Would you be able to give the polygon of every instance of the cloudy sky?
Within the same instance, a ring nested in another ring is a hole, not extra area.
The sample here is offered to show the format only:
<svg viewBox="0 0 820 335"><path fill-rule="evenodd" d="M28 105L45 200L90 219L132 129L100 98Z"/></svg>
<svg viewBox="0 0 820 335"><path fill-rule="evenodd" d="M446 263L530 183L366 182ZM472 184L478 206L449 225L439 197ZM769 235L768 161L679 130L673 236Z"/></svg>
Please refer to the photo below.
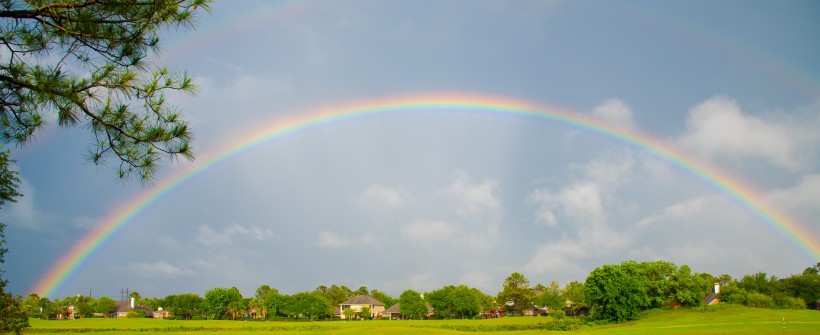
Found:
<svg viewBox="0 0 820 335"><path fill-rule="evenodd" d="M770 224L713 186L664 159L591 131L541 120L481 113L433 113L420 110L411 113L372 115L321 125L251 148L191 178L143 210L95 251L53 295L60 297L77 294L117 296L124 287L148 297L236 286L247 296L264 283L290 294L332 284L383 290L396 296L406 289L426 291L450 284L465 284L495 295L510 272L521 272L533 283L583 281L596 266L628 260L665 260L690 265L694 271L737 276L762 271L779 276L800 272L819 260L774 231ZM173 102L185 112L196 133L195 149L204 158L248 133L316 110L389 98L459 94L510 98L541 106L557 106L647 134L754 187L766 203L792 217L815 241L820 234L820 71L819 4L815 1L372 1L307 1L220 1L198 21L195 31L172 31L163 37L164 52L156 62L193 74L201 89L196 97L174 97ZM4 267L12 291L24 295L66 251L110 213L150 189L115 179L114 166L95 166L83 160L90 138L86 129L62 129L51 124L30 145L10 148L22 177L22 199L2 209L10 251ZM158 182L189 164L166 162Z"/></svg>

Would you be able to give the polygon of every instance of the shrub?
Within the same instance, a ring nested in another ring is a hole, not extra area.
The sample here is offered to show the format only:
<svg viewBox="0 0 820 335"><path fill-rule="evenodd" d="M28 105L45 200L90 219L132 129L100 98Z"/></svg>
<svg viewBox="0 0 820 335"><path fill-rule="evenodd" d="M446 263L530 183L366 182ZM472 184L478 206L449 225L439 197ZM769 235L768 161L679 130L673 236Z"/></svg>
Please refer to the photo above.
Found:
<svg viewBox="0 0 820 335"><path fill-rule="evenodd" d="M775 306L773 298L767 295L760 293L756 292L752 292L747 294L747 298L746 305L751 307L766 308L774 308Z"/></svg>
<svg viewBox="0 0 820 335"><path fill-rule="evenodd" d="M776 308L785 309L806 309L806 304L804 300L800 298L796 298L788 296L783 295L779 295L774 297L774 304Z"/></svg>

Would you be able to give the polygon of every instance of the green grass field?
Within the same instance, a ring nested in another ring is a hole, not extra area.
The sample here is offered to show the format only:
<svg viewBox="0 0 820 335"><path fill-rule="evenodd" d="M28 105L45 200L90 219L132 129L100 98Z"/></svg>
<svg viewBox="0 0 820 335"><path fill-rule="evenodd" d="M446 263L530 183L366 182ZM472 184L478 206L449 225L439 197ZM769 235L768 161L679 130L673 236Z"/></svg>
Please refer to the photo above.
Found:
<svg viewBox="0 0 820 335"><path fill-rule="evenodd" d="M511 317L489 320L373 321L277 322L229 321L188 321L141 319L85 319L70 321L53 321L31 320L32 327L27 333L90 332L97 334L107 334L145 332L155 332L165 334L198 334L209 333L249 335L258 334L421 334L456 334L460 333L481 334L644 334L820 334L820 311L806 310L778 310L760 309L737 306L724 306L718 309L709 311L677 310L655 310L644 313L639 321L620 324L593 326L582 326L579 330L567 332L538 329L520 330L509 330L516 328L532 328L542 326L553 321L548 317Z"/></svg>

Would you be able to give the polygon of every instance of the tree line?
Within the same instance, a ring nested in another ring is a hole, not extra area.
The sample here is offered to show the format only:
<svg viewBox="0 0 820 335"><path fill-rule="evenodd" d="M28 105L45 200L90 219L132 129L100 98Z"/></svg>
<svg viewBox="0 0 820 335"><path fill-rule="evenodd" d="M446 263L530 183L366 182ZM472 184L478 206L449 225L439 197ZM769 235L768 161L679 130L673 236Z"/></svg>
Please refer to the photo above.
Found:
<svg viewBox="0 0 820 335"><path fill-rule="evenodd" d="M540 284L532 285L523 274L515 272L506 278L495 297L465 285L450 285L424 293L406 289L397 299L384 292L362 286L355 290L343 285L320 286L312 291L284 294L269 285L260 285L253 296L244 297L236 287L218 287L207 290L203 296L194 293L174 294L161 298L142 298L136 291L131 294L139 305L145 305L156 311L161 307L170 312L173 319L302 319L321 320L334 318L341 303L355 296L368 295L384 303L387 308L399 302L401 317L409 319L437 318L442 319L475 318L490 310L501 310L506 315L529 315L543 311L553 315L557 313L574 315L589 312L591 319L618 322L637 319L641 311L656 308L702 307L704 297L714 294L715 284L721 285L716 297L722 302L763 308L816 309L820 299L820 263L807 268L801 273L781 279L761 272L735 279L725 274L716 276L706 273L693 273L688 265L679 266L667 261L638 262L626 261L619 264L603 265L593 270L584 282L572 281L562 286L553 280L549 285ZM108 297L93 298L81 295L52 300L32 294L25 298L19 296L15 298L29 318L55 318L67 312L67 306L72 305L78 317L91 317L94 313L113 314L117 301ZM367 307L364 311L345 310L345 317L367 319L372 313Z"/></svg>

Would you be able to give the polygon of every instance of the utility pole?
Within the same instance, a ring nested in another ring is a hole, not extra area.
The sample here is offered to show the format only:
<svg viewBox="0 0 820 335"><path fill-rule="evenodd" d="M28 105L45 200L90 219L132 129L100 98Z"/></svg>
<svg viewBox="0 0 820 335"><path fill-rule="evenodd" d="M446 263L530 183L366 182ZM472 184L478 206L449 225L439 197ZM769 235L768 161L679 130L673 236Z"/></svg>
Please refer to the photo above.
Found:
<svg viewBox="0 0 820 335"><path fill-rule="evenodd" d="M129 298L130 294L130 290L127 288L123 289L122 288L120 292L121 294L121 301L125 301Z"/></svg>

